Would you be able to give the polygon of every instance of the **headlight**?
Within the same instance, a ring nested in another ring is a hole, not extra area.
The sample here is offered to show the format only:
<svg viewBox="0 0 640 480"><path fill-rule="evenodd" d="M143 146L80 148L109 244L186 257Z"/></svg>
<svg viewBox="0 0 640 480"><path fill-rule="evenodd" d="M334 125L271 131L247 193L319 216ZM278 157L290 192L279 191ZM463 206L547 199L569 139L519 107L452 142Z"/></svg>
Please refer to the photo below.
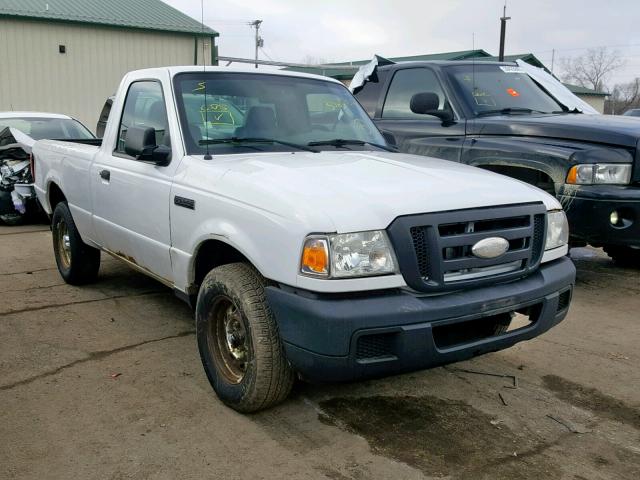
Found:
<svg viewBox="0 0 640 480"><path fill-rule="evenodd" d="M305 240L301 262L301 273L312 276L321 276L327 278L344 278L390 274L395 272L395 258L385 231L369 231L363 232L310 237Z"/></svg>
<svg viewBox="0 0 640 480"><path fill-rule="evenodd" d="M579 184L583 185L600 184L629 184L631 178L632 166L629 164L593 164L589 165L575 165L570 169L566 180L568 184Z"/></svg>
<svg viewBox="0 0 640 480"><path fill-rule="evenodd" d="M551 211L547 213L547 231L545 245L545 250L549 250L560 247L568 243L569 233L568 223L564 211Z"/></svg>

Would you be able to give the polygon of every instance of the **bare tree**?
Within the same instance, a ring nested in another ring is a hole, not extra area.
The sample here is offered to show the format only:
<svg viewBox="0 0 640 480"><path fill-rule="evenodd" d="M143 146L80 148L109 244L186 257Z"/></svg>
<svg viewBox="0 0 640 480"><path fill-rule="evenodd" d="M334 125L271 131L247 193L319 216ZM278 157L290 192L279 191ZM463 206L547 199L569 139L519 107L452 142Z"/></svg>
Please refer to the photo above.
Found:
<svg viewBox="0 0 640 480"><path fill-rule="evenodd" d="M613 88L608 103L610 108L604 110L614 114L620 114L631 108L640 108L640 78L637 78L630 82L623 84L616 84Z"/></svg>
<svg viewBox="0 0 640 480"><path fill-rule="evenodd" d="M582 56L561 59L560 63L563 73L561 76L563 81L598 91L605 91L607 87L607 82L611 73L624 65L624 61L620 56L619 52L615 51L610 51L604 47L599 48L590 49Z"/></svg>
<svg viewBox="0 0 640 480"><path fill-rule="evenodd" d="M324 65L328 63L326 58L317 56L309 55L305 55L302 60L301 63L309 65Z"/></svg>

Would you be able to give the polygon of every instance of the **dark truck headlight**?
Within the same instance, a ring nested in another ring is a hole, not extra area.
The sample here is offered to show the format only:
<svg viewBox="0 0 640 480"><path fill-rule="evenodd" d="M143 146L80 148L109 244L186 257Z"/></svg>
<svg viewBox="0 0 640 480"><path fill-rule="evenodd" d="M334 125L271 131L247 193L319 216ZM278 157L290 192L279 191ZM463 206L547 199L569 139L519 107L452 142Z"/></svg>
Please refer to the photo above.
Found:
<svg viewBox="0 0 640 480"><path fill-rule="evenodd" d="M566 179L566 183L580 185L608 184L615 185L626 185L630 183L632 168L632 164L582 164L571 167Z"/></svg>

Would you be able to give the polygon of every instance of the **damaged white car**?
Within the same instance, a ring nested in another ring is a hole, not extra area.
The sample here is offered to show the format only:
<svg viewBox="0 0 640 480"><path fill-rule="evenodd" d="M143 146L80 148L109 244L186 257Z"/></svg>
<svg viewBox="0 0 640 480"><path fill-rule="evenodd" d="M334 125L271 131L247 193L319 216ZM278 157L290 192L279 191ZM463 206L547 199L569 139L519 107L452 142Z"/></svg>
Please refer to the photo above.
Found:
<svg viewBox="0 0 640 480"><path fill-rule="evenodd" d="M37 212L39 208L33 187L33 166L31 160L31 148L36 140L45 139L84 141L90 142L95 140L95 136L83 125L78 121L65 115L36 112L0 112L0 220L6 224L13 225L21 223L30 215Z"/></svg>

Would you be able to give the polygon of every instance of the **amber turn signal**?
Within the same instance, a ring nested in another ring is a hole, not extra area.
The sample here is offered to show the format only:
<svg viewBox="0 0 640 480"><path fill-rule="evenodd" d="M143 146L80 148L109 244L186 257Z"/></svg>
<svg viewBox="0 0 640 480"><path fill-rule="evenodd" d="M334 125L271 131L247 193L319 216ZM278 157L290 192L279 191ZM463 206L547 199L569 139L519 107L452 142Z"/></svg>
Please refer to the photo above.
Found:
<svg viewBox="0 0 640 480"><path fill-rule="evenodd" d="M578 170L578 166L576 165L569 170L566 180L566 183L571 184L576 184L577 182Z"/></svg>
<svg viewBox="0 0 640 480"><path fill-rule="evenodd" d="M301 268L302 273L316 275L321 275L326 276L329 272L329 261L328 248L326 239L318 238L310 238L305 241L302 255Z"/></svg>

